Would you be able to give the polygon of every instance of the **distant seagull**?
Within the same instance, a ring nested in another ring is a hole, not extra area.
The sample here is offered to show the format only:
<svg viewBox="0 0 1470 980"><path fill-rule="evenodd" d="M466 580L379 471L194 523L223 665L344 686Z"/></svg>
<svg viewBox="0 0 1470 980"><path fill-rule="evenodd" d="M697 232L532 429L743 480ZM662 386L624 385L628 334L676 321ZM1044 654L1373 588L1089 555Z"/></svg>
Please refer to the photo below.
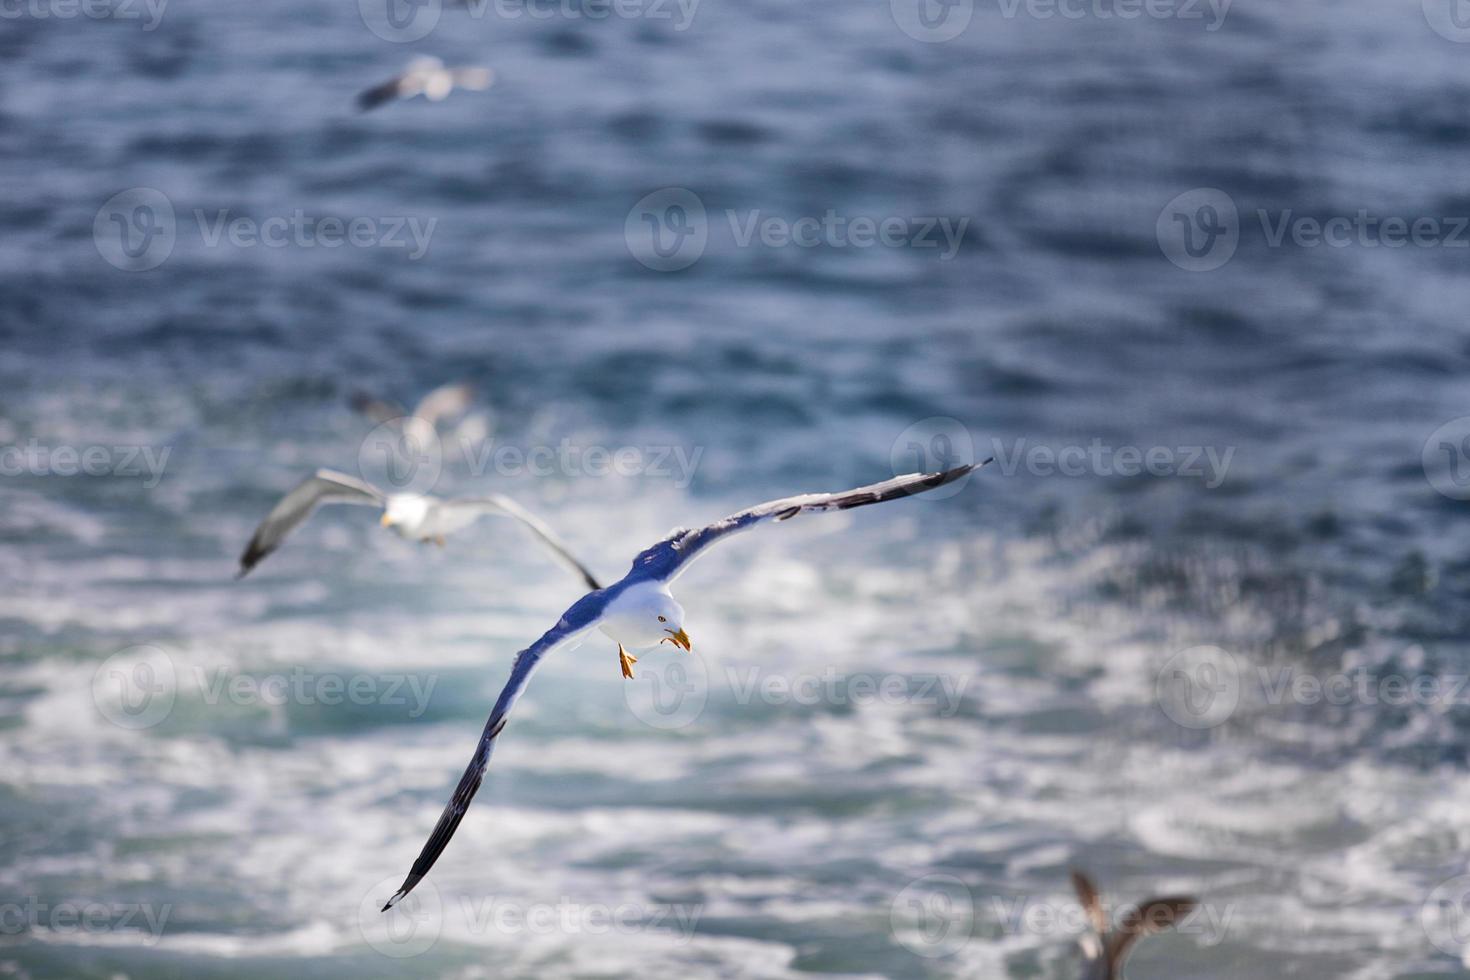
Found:
<svg viewBox="0 0 1470 980"><path fill-rule="evenodd" d="M614 585L587 594L565 612L558 623L533 644L517 654L510 675L491 712L474 755L432 833L398 891L385 903L384 912L406 896L428 873L451 838L480 785L494 747L512 709L542 658L557 648L578 645L595 626L616 642L623 676L631 679L633 659L623 647L651 648L665 641L688 652L692 644L684 628L684 610L669 592L669 584L708 546L728 536L771 520L783 521L803 513L848 509L896 499L932 490L957 480L979 467L967 464L941 473L911 474L840 493L798 495L764 503L699 529L680 528L636 557L628 574Z"/></svg>
<svg viewBox="0 0 1470 980"><path fill-rule="evenodd" d="M381 424L395 421L405 417L418 418L434 427L464 415L473 405L476 390L472 385L464 383L454 383L435 388L422 398L411 412L396 402L380 399L364 392L355 392L352 396L350 402L352 408Z"/></svg>
<svg viewBox="0 0 1470 980"><path fill-rule="evenodd" d="M381 84L358 94L357 103L360 110L367 111L391 101L423 95L430 101L441 101L456 87L478 91L488 90L494 80L494 71L483 67L446 68L440 59L433 57L421 57L411 61L404 72Z"/></svg>
<svg viewBox="0 0 1470 980"><path fill-rule="evenodd" d="M491 430L490 418L485 411L471 411L475 398L474 386L463 383L442 385L426 394L410 412L396 402L380 399L361 391L353 393L350 402L351 408L381 424L397 428L415 452L435 444L441 429L458 420L450 435L450 445L466 458L489 437Z"/></svg>
<svg viewBox="0 0 1470 980"><path fill-rule="evenodd" d="M1195 909L1197 902L1191 897L1173 896L1148 899L1124 914L1114 926L1103 906L1099 893L1089 876L1075 870L1070 877L1092 930L1082 938L1085 963L1083 980L1120 980L1123 976L1123 964L1133 944L1141 938L1161 932L1178 924ZM1188 971L1174 971L1176 975L1185 975Z"/></svg>
<svg viewBox="0 0 1470 980"><path fill-rule="evenodd" d="M320 503L341 503L374 506L382 509L381 526L390 527L406 538L443 544L445 536L465 528L487 513L512 517L528 528L561 562L577 574L590 590L600 589L598 581L542 521L502 494L479 498L445 499L416 494L386 494L364 482L338 472L321 468L284 496L256 530L241 557L237 577L242 577L281 545L287 536L306 520Z"/></svg>

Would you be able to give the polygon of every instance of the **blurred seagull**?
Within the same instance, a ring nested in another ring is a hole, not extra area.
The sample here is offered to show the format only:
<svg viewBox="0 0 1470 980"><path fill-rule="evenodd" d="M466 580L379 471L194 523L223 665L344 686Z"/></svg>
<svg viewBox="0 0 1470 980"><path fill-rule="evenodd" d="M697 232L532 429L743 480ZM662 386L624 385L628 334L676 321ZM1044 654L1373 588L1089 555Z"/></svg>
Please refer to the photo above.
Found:
<svg viewBox="0 0 1470 980"><path fill-rule="evenodd" d="M381 399L360 391L353 394L349 403L353 409L381 424L393 422L406 417L418 418L436 428L442 423L458 418L468 412L474 401L475 389L471 384L455 383L441 386L432 390L422 398L410 413L399 403Z"/></svg>
<svg viewBox="0 0 1470 980"><path fill-rule="evenodd" d="M444 537L466 527L488 513L515 518L593 591L601 588L597 580L543 522L504 495L475 498L445 499L419 494L385 494L365 482L329 469L320 469L287 493L257 528L241 557L237 578L243 577L275 549L324 502L374 506L382 509L381 526L393 528L401 537L444 544Z"/></svg>
<svg viewBox="0 0 1470 980"><path fill-rule="evenodd" d="M693 647L684 627L684 610L670 593L669 584L714 542L768 521L784 521L803 513L849 509L901 498L939 488L990 462L981 463L930 474L910 474L844 492L798 495L761 504L699 529L680 528L638 555L624 578L605 589L591 591L568 609L554 627L516 655L510 675L491 712L474 755L444 811L402 885L383 907L385 912L412 891L433 866L457 828L482 781L494 747L512 709L542 658L558 648L577 646L595 626L616 642L623 676L631 679L633 659L623 647L650 648L666 641L687 652Z"/></svg>
<svg viewBox="0 0 1470 980"><path fill-rule="evenodd" d="M485 411L471 411L475 398L474 386L464 383L452 383L435 388L423 397L410 413L398 402L377 398L365 392L355 392L349 401L353 409L379 423L394 428L404 443L386 449L411 456L437 445L439 430L458 420L449 436L450 445L463 457L470 458L491 434L491 421Z"/></svg>
<svg viewBox="0 0 1470 980"><path fill-rule="evenodd" d="M1100 894L1091 879L1082 872L1072 871L1072 884L1093 931L1082 936L1085 966L1082 980L1120 980L1124 962L1134 943L1144 937L1162 932L1180 923L1197 907L1197 900L1184 896L1159 897L1146 900L1124 914L1114 926L1102 904Z"/></svg>
<svg viewBox="0 0 1470 980"><path fill-rule="evenodd" d="M367 111L391 101L423 95L430 101L441 101L456 87L478 91L488 90L494 80L494 71L483 67L447 68L440 59L433 57L420 57L411 61L403 72L388 81L360 93L357 99L359 110Z"/></svg>

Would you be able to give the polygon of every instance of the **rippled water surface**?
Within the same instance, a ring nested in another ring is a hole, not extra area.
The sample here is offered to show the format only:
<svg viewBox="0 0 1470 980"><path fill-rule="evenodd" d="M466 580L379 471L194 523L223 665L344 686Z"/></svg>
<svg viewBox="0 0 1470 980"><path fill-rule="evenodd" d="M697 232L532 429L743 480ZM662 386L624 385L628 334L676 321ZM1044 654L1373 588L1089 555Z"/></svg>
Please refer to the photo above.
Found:
<svg viewBox="0 0 1470 980"><path fill-rule="evenodd" d="M1081 971L1067 870L1086 866L1119 904L1163 891L1199 895L1207 917L1140 946L1130 977L1408 978L1460 974L1455 877L1469 870L1468 587L1461 474L1467 384L1470 281L1453 223L1470 212L1470 54L1410 0L1236 0L1224 18L1108 17L1112 4L1072 5L1076 19L980 0L956 38L926 42L905 5L712 0L593 18L588 7L447 6L427 37L401 44L374 36L353 3L170 3L157 21L64 16L42 3L0 21L0 536L0 975L238 977L1074 977ZM649 652L626 683L603 636L548 660L516 713L478 800L408 916L387 927L377 912L434 823L516 651L553 623L578 589L505 521L486 521L439 547L397 540L355 507L325 511L244 581L233 581L236 555L274 499L317 465L359 473L372 424L347 408L359 388L404 401L457 378L477 383L494 441L446 452L439 492L509 494L540 513L605 577L666 531L786 493L852 486L971 454L1000 457L954 495L803 519L722 545L679 582L695 653ZM425 53L498 71L495 88L355 113L354 95ZM1278 223L1355 217L1435 221L1428 243L1272 241ZM238 240L220 222L323 222L401 223L404 245ZM168 248L121 261L111 197L149 187L143 223L174 214ZM845 224L798 245L744 230L829 215ZM854 218L929 233L935 245L857 242ZM659 272L645 213L678 248L687 268ZM1300 678L1369 682L1336 699L1279 685ZM66 447L102 461L107 476L66 475ZM1428 696L1393 697L1388 678L1439 685ZM1204 686L1180 709L1176 666ZM1234 223L1239 245L1207 238L1212 219ZM565 452L531 473L537 447Z"/></svg>

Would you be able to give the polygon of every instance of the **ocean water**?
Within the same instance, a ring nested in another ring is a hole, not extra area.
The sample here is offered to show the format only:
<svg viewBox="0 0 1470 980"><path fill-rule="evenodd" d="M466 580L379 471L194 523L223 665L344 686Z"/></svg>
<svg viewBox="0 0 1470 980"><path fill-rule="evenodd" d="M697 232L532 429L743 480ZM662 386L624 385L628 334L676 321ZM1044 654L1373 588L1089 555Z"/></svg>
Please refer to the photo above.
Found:
<svg viewBox="0 0 1470 980"><path fill-rule="evenodd" d="M1416 978L1464 974L1470 853L1467 457L1470 53L1448 3L1366 0L1131 6L1124 3L849 3L435 4L389 22L372 2L70 6L38 0L0 18L0 977L1077 977L1081 968L1068 870L1086 867L1118 906L1166 891L1197 896L1199 914L1138 948L1130 978ZM550 626L579 590L508 522L488 520L439 547L395 539L358 508L326 509L243 581L235 557L278 496L318 465L388 481L371 424L347 408L358 389L406 401L456 379L477 384L487 438L448 432L413 484L448 494L508 493L543 516L606 578L666 531L792 492L848 488L912 468L997 456L955 494L793 521L721 545L677 583L695 652L650 651L627 683L602 636L547 661L514 716L474 807L414 902L378 915L440 813L516 651ZM423 54L496 69L494 88L356 113L354 96Z"/></svg>

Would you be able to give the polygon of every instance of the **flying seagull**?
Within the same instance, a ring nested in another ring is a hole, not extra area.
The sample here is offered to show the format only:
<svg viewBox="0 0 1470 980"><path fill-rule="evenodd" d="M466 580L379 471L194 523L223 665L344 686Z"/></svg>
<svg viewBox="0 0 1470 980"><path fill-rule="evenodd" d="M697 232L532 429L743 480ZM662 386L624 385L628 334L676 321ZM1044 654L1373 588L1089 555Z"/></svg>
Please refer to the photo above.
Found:
<svg viewBox="0 0 1470 980"><path fill-rule="evenodd" d="M397 402L378 398L361 391L353 393L349 402L354 410L397 432L402 441L378 445L396 457L421 455L424 451L437 452L442 444L439 438L439 430L458 420L449 434L450 444L463 457L469 460L477 447L483 445L490 432L490 420L486 412L472 412L476 391L471 384L455 383L435 388L423 397L410 412Z"/></svg>
<svg viewBox="0 0 1470 980"><path fill-rule="evenodd" d="M763 503L698 529L679 528L638 555L624 578L608 587L588 593L566 611L556 625L516 655L510 675L491 712L474 755L439 820L399 890L385 903L384 912L406 896L428 873L454 833L480 785L494 747L512 709L542 658L558 648L578 645L595 626L615 641L624 677L632 678L631 664L635 661L624 648L650 648L666 641L688 653L692 644L684 628L684 610L670 593L670 584L710 545L730 535L769 521L785 521L802 513L849 509L929 491L957 480L988 461L930 474L910 474L844 492L799 495Z"/></svg>
<svg viewBox="0 0 1470 980"><path fill-rule="evenodd" d="M381 84L360 93L357 99L359 110L366 111L397 99L406 99L421 95L432 101L441 101L456 87L479 91L487 90L494 81L494 71L483 67L447 68L441 60L435 57L414 58L402 73Z"/></svg>
<svg viewBox="0 0 1470 980"><path fill-rule="evenodd" d="M361 391L353 393L350 402L353 409L381 424L393 422L406 417L417 418L436 428L442 423L450 421L465 414L473 404L475 393L473 385L463 383L455 383L441 386L432 390L421 399L411 412L396 402L380 399Z"/></svg>
<svg viewBox="0 0 1470 980"><path fill-rule="evenodd" d="M1083 872L1073 871L1070 877L1092 930L1082 938L1085 962L1083 980L1120 980L1124 961L1135 942L1141 938L1164 931L1180 923L1197 905L1196 899L1184 896L1175 896L1151 898L1122 915L1114 928L1094 884Z"/></svg>
<svg viewBox="0 0 1470 980"><path fill-rule="evenodd" d="M324 502L373 506L382 509L381 526L394 528L402 537L444 544L444 537L470 525L483 515L490 514L512 517L528 528L559 560L578 575L590 590L600 589L598 581L542 521L504 495L473 498L446 499L417 494L386 494L369 484L338 472L321 468L285 495L258 527L240 558L239 579L275 549Z"/></svg>

